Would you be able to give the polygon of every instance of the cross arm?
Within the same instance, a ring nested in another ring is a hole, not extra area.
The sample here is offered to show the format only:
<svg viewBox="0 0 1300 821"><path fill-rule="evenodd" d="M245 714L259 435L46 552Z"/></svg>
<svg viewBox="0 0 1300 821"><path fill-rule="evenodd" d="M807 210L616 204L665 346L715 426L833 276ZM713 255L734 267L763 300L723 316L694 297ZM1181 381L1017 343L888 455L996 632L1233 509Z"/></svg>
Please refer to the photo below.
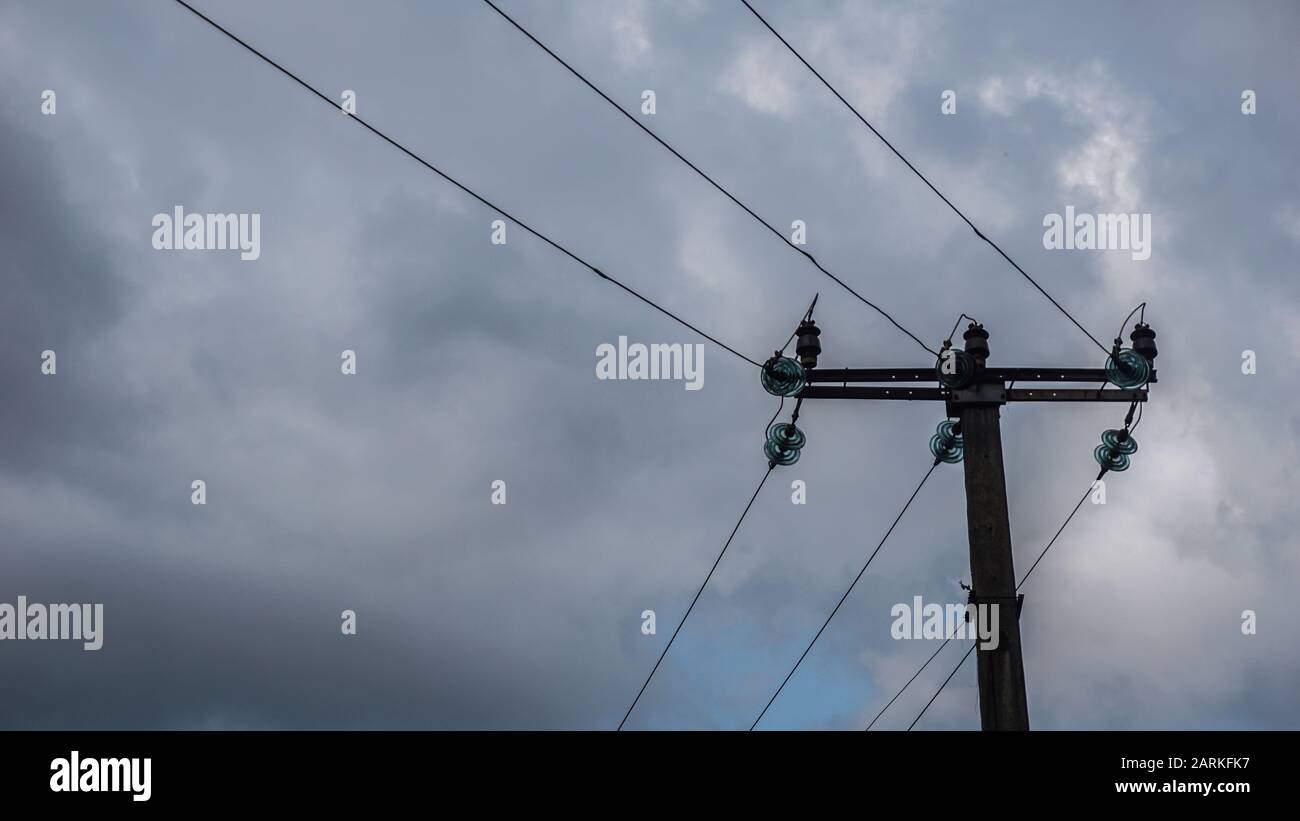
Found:
<svg viewBox="0 0 1300 821"><path fill-rule="evenodd" d="M803 399L934 400L947 401L958 399L957 392L935 387L887 387L852 385L808 385L797 395ZM1148 392L1144 389L1117 389L1103 390L1097 389L1041 388L1029 389L1016 388L1012 389L1000 389L998 397L992 401L1019 402L1146 402Z"/></svg>
<svg viewBox="0 0 1300 821"><path fill-rule="evenodd" d="M849 383L931 383L937 382L934 367L926 368L851 368L831 369L823 368L811 369L806 372L806 380L808 384ZM1103 368L1015 367L986 367L981 372L985 380L1009 383L1017 382L1104 383L1108 381ZM1150 383L1156 383L1156 373L1152 369Z"/></svg>

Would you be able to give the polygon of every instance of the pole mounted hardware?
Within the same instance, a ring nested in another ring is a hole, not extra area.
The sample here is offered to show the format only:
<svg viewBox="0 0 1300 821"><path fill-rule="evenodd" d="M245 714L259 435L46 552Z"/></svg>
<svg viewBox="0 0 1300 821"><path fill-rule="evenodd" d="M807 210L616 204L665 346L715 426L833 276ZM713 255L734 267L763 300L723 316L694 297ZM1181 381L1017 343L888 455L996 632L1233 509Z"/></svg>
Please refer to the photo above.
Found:
<svg viewBox="0 0 1300 821"><path fill-rule="evenodd" d="M1102 472L1127 470L1138 444L1131 434L1135 409L1147 400L1149 386L1155 382L1156 332L1139 320L1130 336L1130 349L1117 337L1103 367L990 367L989 331L973 320L963 334L964 348L959 350L945 339L933 368L819 368L820 331L811 320L811 310L796 330L798 362L777 352L762 368L762 386L773 395L806 399L852 399L942 401L948 418L939 424L928 445L936 463L963 464L971 571L971 601L1012 611L1009 618L1000 619L995 650L976 645L981 721L985 730L1029 730L1028 712L1020 634L1020 612L1024 597L1018 593L1014 568L999 418L1001 406L1011 402L1129 402L1123 428L1106 430L1093 454ZM770 466L794 464L807 439L795 425L799 406L790 422L770 425L764 450ZM1062 387L1071 383L1093 387Z"/></svg>

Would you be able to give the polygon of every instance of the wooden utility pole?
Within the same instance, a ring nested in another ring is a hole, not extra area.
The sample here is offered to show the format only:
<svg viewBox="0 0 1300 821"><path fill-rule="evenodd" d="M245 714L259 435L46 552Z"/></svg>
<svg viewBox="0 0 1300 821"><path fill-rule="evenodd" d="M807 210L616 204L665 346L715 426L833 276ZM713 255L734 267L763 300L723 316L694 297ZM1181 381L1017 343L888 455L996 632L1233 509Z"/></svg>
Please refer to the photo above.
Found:
<svg viewBox="0 0 1300 821"><path fill-rule="evenodd" d="M963 454L972 587L971 602L997 608L999 633L995 649L984 649L982 640L977 645L977 670L982 730L1029 730L1029 724L1019 622L1022 597L1017 596L1000 429L1000 407L1008 402L1029 401L1062 402L1145 402L1148 396L1145 387L1132 389L1063 388L1057 387L1014 388L1016 382L1105 384L1111 380L1104 368L988 368L988 333L976 322L964 333L965 351L945 351L941 356L961 357L963 374L954 373L948 381L951 387L907 387L940 381L940 369L819 369L814 367L820 347L804 360L806 385L798 395L803 400L829 398L945 401L948 417L957 419ZM1155 334L1141 324L1133 336ZM878 383L875 386L849 385L853 383ZM1146 356L1155 357L1152 343ZM1153 368L1148 382L1157 381ZM802 347L806 328L800 327Z"/></svg>

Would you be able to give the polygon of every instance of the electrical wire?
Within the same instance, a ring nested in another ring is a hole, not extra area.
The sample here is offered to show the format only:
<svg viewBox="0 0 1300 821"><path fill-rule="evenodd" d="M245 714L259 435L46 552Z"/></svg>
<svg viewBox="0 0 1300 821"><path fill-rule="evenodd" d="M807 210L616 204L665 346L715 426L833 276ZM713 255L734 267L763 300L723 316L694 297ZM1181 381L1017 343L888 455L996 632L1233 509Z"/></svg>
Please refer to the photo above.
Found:
<svg viewBox="0 0 1300 821"><path fill-rule="evenodd" d="M354 113L346 112L351 119L493 211L498 213L600 277L618 287L676 322L754 366L761 368L761 364L715 338L601 270L555 240L535 229L449 175ZM341 105L295 74L201 12L184 0L174 0L180 5L241 46L336 109L344 112Z"/></svg>
<svg viewBox="0 0 1300 821"><path fill-rule="evenodd" d="M939 458L935 460L923 477L864 564L801 655L750 727L751 732L756 727L811 650L814 645L864 574L918 494L940 463Z"/></svg>
<svg viewBox="0 0 1300 821"><path fill-rule="evenodd" d="M866 298L819 263L811 253L798 245L773 225L764 219L748 206L615 101L586 77L490 0L482 0L526 37L629 120L762 225L779 238L787 245L808 259L817 269L859 300L874 310L932 355L938 356L937 352L926 345L923 341L893 318L888 312Z"/></svg>
<svg viewBox="0 0 1300 821"><path fill-rule="evenodd" d="M1093 490L1097 480L1094 481L1076 504L1074 508L1053 537L1035 560L1029 569L1017 584L1015 589L1017 593L1025 583L1030 575L1053 545Z"/></svg>
<svg viewBox="0 0 1300 821"><path fill-rule="evenodd" d="M939 695L960 669L976 647L978 643L973 641L959 663L948 676L915 719L909 725L907 729L910 732L923 716Z"/></svg>
<svg viewBox="0 0 1300 821"><path fill-rule="evenodd" d="M785 397L781 395L778 407L773 416L765 426L764 430L770 429L772 424L780 414L783 408Z"/></svg>
<svg viewBox="0 0 1300 821"><path fill-rule="evenodd" d="M968 319L973 323L978 324L978 320L962 312L955 322L953 327L949 334L945 339L946 341L951 342L952 338L955 334L962 319Z"/></svg>
<svg viewBox="0 0 1300 821"><path fill-rule="evenodd" d="M1111 352L1104 346L1031 276L992 240L988 237L959 209L886 138L801 55L747 0L739 1L842 103L954 212L971 228L978 237L986 242L1094 343L1107 355Z"/></svg>
<svg viewBox="0 0 1300 821"><path fill-rule="evenodd" d="M1122 342L1123 333L1127 325L1128 321L1136 314L1140 313L1139 320L1140 324L1145 322L1145 308L1148 304L1144 301L1136 307L1130 313L1121 324L1121 327L1115 338Z"/></svg>
<svg viewBox="0 0 1300 821"><path fill-rule="evenodd" d="M775 467L770 464L767 469L732 531L696 593L686 611L628 709L616 730L621 731L681 630L747 515L763 486Z"/></svg>
<svg viewBox="0 0 1300 821"><path fill-rule="evenodd" d="M907 688L928 666L947 645L951 641L954 636L950 634L929 658L912 676L904 685L882 708L867 726L864 730L869 731L888 709Z"/></svg>

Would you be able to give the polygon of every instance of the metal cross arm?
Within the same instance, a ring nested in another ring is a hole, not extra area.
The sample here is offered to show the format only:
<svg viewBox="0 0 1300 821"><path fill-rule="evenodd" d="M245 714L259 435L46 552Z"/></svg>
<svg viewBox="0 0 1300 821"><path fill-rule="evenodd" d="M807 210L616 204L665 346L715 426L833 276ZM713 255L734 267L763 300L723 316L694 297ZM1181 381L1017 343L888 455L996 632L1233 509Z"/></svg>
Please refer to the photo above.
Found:
<svg viewBox="0 0 1300 821"><path fill-rule="evenodd" d="M842 368L838 369L814 368L806 370L806 383L891 383L934 382L936 378L935 367L923 368ZM1012 367L1005 368L985 367L982 372L990 381L1017 382L1102 383L1110 380L1104 368ZM1156 372L1152 369L1149 382L1156 383Z"/></svg>
<svg viewBox="0 0 1300 821"><path fill-rule="evenodd" d="M1024 388L1007 387L1019 382L1050 383L1106 383L1109 378L1103 368L982 368L973 384L965 388L913 387L918 383L937 381L935 368L871 368L809 369L805 375L807 386L797 395L801 398L815 399L939 400L959 405L975 402L992 402L998 404L1009 402L1146 402L1146 388L1128 389L1065 388L1059 387ZM1156 382L1154 369L1149 382ZM865 385L848 383L878 383Z"/></svg>
<svg viewBox="0 0 1300 821"><path fill-rule="evenodd" d="M942 388L892 388L869 386L810 386L804 388L797 396L804 399L868 399L891 400L936 400L951 401L955 404L965 404L971 401L1003 403L1020 401L1117 402L1147 401L1147 391L1143 389L1120 389L1110 390L1088 389L1041 389L1001 388L996 394L976 393L973 389L953 390Z"/></svg>

